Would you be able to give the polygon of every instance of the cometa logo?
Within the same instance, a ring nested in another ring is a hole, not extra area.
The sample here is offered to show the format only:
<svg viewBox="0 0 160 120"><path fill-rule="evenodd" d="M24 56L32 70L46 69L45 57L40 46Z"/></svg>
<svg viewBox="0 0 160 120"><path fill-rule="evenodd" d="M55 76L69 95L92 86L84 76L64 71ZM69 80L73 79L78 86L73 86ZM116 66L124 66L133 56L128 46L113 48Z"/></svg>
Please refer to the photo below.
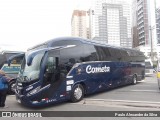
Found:
<svg viewBox="0 0 160 120"><path fill-rule="evenodd" d="M88 74L93 73L99 73L106 72L110 72L110 67L105 67L107 66L101 67L93 67L90 65L89 64L86 68L86 71Z"/></svg>

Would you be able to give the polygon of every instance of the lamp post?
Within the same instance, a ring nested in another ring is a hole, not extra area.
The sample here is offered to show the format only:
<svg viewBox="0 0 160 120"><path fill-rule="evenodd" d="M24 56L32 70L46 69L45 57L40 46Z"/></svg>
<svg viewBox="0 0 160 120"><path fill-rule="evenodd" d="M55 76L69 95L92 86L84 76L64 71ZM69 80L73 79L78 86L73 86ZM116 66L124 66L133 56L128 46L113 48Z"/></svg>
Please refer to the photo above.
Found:
<svg viewBox="0 0 160 120"><path fill-rule="evenodd" d="M151 46L151 52L150 57L151 55L151 59L153 62L153 46L152 33L153 28L154 30L154 25L153 27L149 26L150 34Z"/></svg>

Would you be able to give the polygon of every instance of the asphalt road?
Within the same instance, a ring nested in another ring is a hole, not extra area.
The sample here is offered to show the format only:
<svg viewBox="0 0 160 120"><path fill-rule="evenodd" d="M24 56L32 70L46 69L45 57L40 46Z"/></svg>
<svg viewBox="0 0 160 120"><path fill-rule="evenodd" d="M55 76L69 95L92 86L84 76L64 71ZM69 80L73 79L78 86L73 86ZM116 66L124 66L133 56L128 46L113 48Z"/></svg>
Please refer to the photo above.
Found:
<svg viewBox="0 0 160 120"><path fill-rule="evenodd" d="M17 102L14 95L11 95L7 96L7 98L6 103L9 107L5 109L0 109L0 111L160 111L160 93L158 88L157 83L156 75L154 75L146 77L146 79L140 82L136 85L130 85L121 87L107 91L100 93L99 93L92 95L87 96L81 101L77 103L73 103L67 102L62 103L43 108L37 109L29 108L25 107L18 103ZM135 119L135 117L128 117L124 119ZM120 120L125 118L121 117L117 119ZM61 120L62 118L58 117L57 119ZM106 118L109 119L114 119L112 118ZM158 120L158 118L153 118ZM91 120L92 118L87 118ZM148 118L143 118L147 120ZM98 119L97 118L93 118L93 119ZM102 119L106 119L104 118L99 118ZM82 118L78 118L76 119L80 119ZM142 116L141 118L138 119L142 119ZM82 119L88 119L84 118ZM52 118L47 118L50 119ZM74 118L69 118L72 119ZM113 118L116 119L118 118Z"/></svg>

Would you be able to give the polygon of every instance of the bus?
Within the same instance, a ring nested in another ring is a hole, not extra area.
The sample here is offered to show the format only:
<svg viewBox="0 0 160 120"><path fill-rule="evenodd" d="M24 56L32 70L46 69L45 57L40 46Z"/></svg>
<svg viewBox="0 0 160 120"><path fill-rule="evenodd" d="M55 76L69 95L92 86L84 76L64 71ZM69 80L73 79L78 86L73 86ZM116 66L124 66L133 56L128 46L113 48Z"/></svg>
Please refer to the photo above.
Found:
<svg viewBox="0 0 160 120"><path fill-rule="evenodd" d="M33 107L46 105L64 101L69 100L73 102L77 102L83 99L84 95L93 94L93 93L106 90L120 86L130 84L135 84L140 80L144 79L145 75L145 57L141 51L125 48L111 46L107 44L102 44L95 41L74 37L59 37L35 46L27 50L28 51L24 54L24 58L21 65L21 69L18 75L16 84L16 88L15 92L17 101L22 104L28 106Z"/></svg>
<svg viewBox="0 0 160 120"><path fill-rule="evenodd" d="M151 59L145 59L145 75L153 75L154 71L153 67L153 63Z"/></svg>
<svg viewBox="0 0 160 120"><path fill-rule="evenodd" d="M14 94L16 80L16 76L17 76L20 69L21 63L23 58L21 57L13 59L11 64L9 67L7 61L11 56L14 56L20 54L24 54L24 52L18 51L8 51L4 50L0 52L0 69L4 71L6 75L10 77L11 78L12 78L9 82L9 86L8 93L10 94Z"/></svg>

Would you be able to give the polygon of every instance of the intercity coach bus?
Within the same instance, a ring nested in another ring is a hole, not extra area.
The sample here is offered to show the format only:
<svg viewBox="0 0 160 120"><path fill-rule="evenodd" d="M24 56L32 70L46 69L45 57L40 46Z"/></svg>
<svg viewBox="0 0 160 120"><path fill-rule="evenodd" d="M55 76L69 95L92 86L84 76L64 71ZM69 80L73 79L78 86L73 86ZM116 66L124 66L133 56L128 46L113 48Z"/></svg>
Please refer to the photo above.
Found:
<svg viewBox="0 0 160 120"><path fill-rule="evenodd" d="M8 80L9 84L8 93L10 94L14 94L15 89L14 91L16 80L16 78L20 69L21 63L23 58L22 57L18 57L12 60L12 64L11 62L10 66L8 66L7 61L7 59L11 57L12 56L14 56L20 54L24 54L24 52L20 51L10 51L2 50L0 53L0 70L3 70L7 76L10 76L8 77L12 78L9 82Z"/></svg>
<svg viewBox="0 0 160 120"><path fill-rule="evenodd" d="M97 42L75 37L63 37L61 38L57 38L38 45L29 49L25 54L17 80L16 87L16 97L17 101L27 106L40 106L67 100L71 100L73 102L77 102L83 99L84 95L91 94L96 92L105 90L128 84L135 84L140 80L144 79L145 75L145 57L142 52L135 50L126 48L116 47L111 46L106 44L102 44Z"/></svg>
<svg viewBox="0 0 160 120"><path fill-rule="evenodd" d="M154 73L153 63L151 59L145 59L145 75L153 75Z"/></svg>

